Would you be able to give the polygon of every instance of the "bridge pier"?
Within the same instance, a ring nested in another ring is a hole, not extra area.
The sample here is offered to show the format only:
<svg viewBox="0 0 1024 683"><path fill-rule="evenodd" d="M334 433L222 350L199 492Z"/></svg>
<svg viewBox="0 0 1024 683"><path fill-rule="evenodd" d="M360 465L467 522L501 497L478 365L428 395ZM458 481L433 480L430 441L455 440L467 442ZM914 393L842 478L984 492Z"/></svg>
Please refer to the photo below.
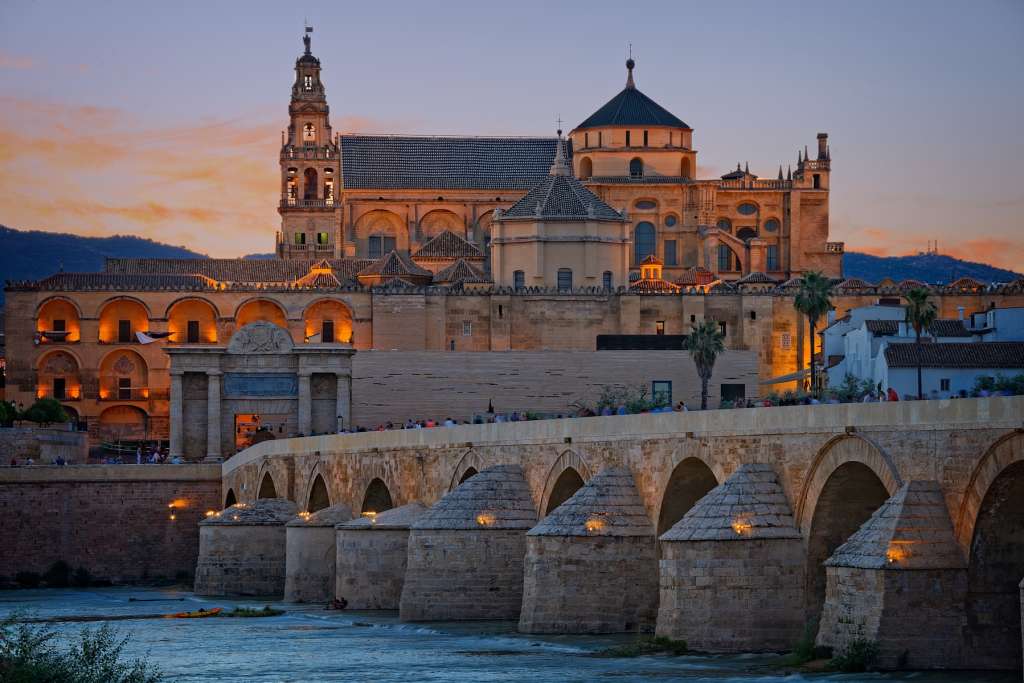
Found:
<svg viewBox="0 0 1024 683"><path fill-rule="evenodd" d="M404 621L465 620L509 620L518 618L521 610L526 533L538 520L522 467L518 465L501 465L486 469L468 479L444 497L410 526L407 568L400 604L400 618Z"/></svg>
<svg viewBox="0 0 1024 683"><path fill-rule="evenodd" d="M608 633L649 631L653 629L657 608L657 565L654 529L636 488L633 476L627 468L608 468L599 473L527 533L523 603L518 629L525 633Z"/></svg>
<svg viewBox="0 0 1024 683"><path fill-rule="evenodd" d="M319 510L313 514L303 513L286 524L286 574L284 600L290 602L326 603L334 597L335 583L335 525L350 520L352 516L351 508L342 503Z"/></svg>
<svg viewBox="0 0 1024 683"><path fill-rule="evenodd" d="M656 635L685 640L694 649L716 652L740 652L789 649L801 636L804 626L804 547L784 493L771 466L763 464L741 465L728 479L699 501L677 524L661 536L660 597Z"/></svg>
<svg viewBox="0 0 1024 683"><path fill-rule="evenodd" d="M963 627L966 621L967 565L953 535L953 529L939 483L932 481L912 481L900 487L845 544L841 545L827 562L826 598L817 643L842 654L857 639L878 644L877 666L887 669L961 668L972 665L970 654L963 651Z"/></svg>
<svg viewBox="0 0 1024 683"><path fill-rule="evenodd" d="M428 509L418 502L380 512L373 517L362 517L336 526L336 571L335 598L346 601L348 609L365 610L398 610L406 572L409 534L409 526Z"/></svg>
<svg viewBox="0 0 1024 683"><path fill-rule="evenodd" d="M296 515L296 505L287 499L259 499L252 503L239 503L209 517L200 522L200 542L194 590L199 595L215 596L234 595L279 596L284 592L286 559L285 546L285 524Z"/></svg>

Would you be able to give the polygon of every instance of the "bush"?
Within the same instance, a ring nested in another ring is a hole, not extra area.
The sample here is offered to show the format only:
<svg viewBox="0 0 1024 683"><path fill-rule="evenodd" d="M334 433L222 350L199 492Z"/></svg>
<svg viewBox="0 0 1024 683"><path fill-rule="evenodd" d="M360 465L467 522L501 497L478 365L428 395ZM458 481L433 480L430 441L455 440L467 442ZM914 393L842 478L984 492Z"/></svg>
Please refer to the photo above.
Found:
<svg viewBox="0 0 1024 683"><path fill-rule="evenodd" d="M833 658L830 662L830 667L847 673L864 672L872 668L877 657L877 644L859 637L850 643L847 649L841 654Z"/></svg>
<svg viewBox="0 0 1024 683"><path fill-rule="evenodd" d="M597 401L593 406L578 400L574 405L580 408L589 408L596 414L600 414L605 407L609 408L614 414L620 405L624 405L630 414L634 414L669 405L669 398L663 395L651 397L647 386L642 384L634 385L602 385Z"/></svg>
<svg viewBox="0 0 1024 683"><path fill-rule="evenodd" d="M674 656L679 656L687 654L688 648L686 641L680 640L674 640L666 637L650 636L645 636L632 643L606 649L595 654L600 657L635 657L643 655L660 654L668 654Z"/></svg>
<svg viewBox="0 0 1024 683"><path fill-rule="evenodd" d="M23 571L17 573L15 576L15 581L21 588L35 588L39 586L42 578L39 573L33 572Z"/></svg>
<svg viewBox="0 0 1024 683"><path fill-rule="evenodd" d="M794 645L794 649L785 659L786 665L796 666L801 665L814 660L827 658L831 656L831 649L826 647L820 647L815 644L815 637L818 629L816 623L811 622L806 625L801 639Z"/></svg>
<svg viewBox="0 0 1024 683"><path fill-rule="evenodd" d="M72 584L76 587L88 587L92 585L93 581L91 574L86 568L79 566L74 572L72 579Z"/></svg>
<svg viewBox="0 0 1024 683"><path fill-rule="evenodd" d="M13 403L6 401L0 401L0 426L4 426L8 427L12 425L14 421L18 419L18 411Z"/></svg>
<svg viewBox="0 0 1024 683"><path fill-rule="evenodd" d="M40 424L44 424L68 422L69 418L63 407L57 400L50 398L43 398L38 400L24 412L23 419Z"/></svg>
<svg viewBox="0 0 1024 683"><path fill-rule="evenodd" d="M69 565L61 559L52 564L42 578L49 587L66 587L70 585L71 569Z"/></svg>
<svg viewBox="0 0 1024 683"><path fill-rule="evenodd" d="M19 615L13 615L0 623L0 680L12 683L30 683L38 681L54 683L156 683L163 679L160 672L142 660L122 661L122 652L129 638L118 639L113 629L106 625L96 629L85 629L76 641L65 649L58 649L56 632L47 627L15 622Z"/></svg>
<svg viewBox="0 0 1024 683"><path fill-rule="evenodd" d="M253 608L237 607L231 611L221 613L220 616L242 618L253 618L279 616L285 612L282 610L273 608L268 604L261 610Z"/></svg>

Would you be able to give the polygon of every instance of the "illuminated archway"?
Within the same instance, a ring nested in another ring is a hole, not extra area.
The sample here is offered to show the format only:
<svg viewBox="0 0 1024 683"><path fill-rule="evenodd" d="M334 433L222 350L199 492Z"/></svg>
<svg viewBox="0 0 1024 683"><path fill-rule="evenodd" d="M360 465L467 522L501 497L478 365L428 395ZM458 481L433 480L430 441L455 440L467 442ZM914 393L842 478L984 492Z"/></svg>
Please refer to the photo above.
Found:
<svg viewBox="0 0 1024 683"><path fill-rule="evenodd" d="M147 361L138 353L130 349L119 349L109 353L101 360L99 368L99 400L147 400L150 396L150 392Z"/></svg>
<svg viewBox="0 0 1024 683"><path fill-rule="evenodd" d="M316 343L348 343L352 336L352 317L350 309L343 302L333 299L322 299L308 306L304 312L305 340Z"/></svg>
<svg viewBox="0 0 1024 683"><path fill-rule="evenodd" d="M116 405L105 409L99 416L98 436L105 442L112 443L124 441L140 441L148 439L148 417L145 411L135 406L125 405Z"/></svg>
<svg viewBox="0 0 1024 683"><path fill-rule="evenodd" d="M213 304L204 299L196 298L188 298L177 301L170 306L166 315L168 321L169 341L176 343L199 343L212 344L217 342L217 311Z"/></svg>
<svg viewBox="0 0 1024 683"><path fill-rule="evenodd" d="M39 334L39 343L75 343L80 341L80 321L81 315L78 306L68 299L58 297L47 300L40 305L36 314L36 330Z"/></svg>
<svg viewBox="0 0 1024 683"><path fill-rule="evenodd" d="M47 397L62 401L69 400L77 400L81 398L80 363L75 355L65 350L56 350L45 354L38 360L36 394L37 398Z"/></svg>
<svg viewBox="0 0 1024 683"><path fill-rule="evenodd" d="M99 342L104 343L137 343L136 333L149 331L149 312L145 305L137 300L129 298L118 298L104 303L99 316Z"/></svg>
<svg viewBox="0 0 1024 683"><path fill-rule="evenodd" d="M281 305L269 299L251 299L240 306L235 314L236 328L240 328L247 324L258 321L270 322L287 330L287 322L285 312Z"/></svg>

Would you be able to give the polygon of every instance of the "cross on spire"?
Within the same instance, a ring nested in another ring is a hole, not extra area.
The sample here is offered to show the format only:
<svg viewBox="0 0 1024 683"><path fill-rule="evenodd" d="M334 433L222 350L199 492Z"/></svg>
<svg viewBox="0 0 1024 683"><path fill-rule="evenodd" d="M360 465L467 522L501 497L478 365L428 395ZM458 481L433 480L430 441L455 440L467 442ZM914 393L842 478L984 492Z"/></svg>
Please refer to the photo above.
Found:
<svg viewBox="0 0 1024 683"><path fill-rule="evenodd" d="M560 116L560 114L558 114L556 119L557 129L557 133L559 137L561 136L562 132L562 125L563 121Z"/></svg>

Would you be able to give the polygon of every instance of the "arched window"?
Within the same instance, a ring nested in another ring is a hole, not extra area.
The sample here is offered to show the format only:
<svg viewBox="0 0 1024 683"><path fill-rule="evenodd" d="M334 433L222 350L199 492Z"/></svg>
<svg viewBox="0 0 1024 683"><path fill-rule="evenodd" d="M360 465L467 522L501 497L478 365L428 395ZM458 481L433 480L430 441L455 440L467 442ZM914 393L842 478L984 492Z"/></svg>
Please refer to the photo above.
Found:
<svg viewBox="0 0 1024 683"><path fill-rule="evenodd" d="M644 174L643 169L643 161L639 158L635 158L630 161L629 166L630 177L643 177Z"/></svg>
<svg viewBox="0 0 1024 683"><path fill-rule="evenodd" d="M303 142L315 142L316 138L316 128L314 124L310 123L306 123L303 128Z"/></svg>
<svg viewBox="0 0 1024 683"><path fill-rule="evenodd" d="M612 290L614 285L613 278L613 273L610 271L604 271L602 278L602 285L605 290Z"/></svg>
<svg viewBox="0 0 1024 683"><path fill-rule="evenodd" d="M311 168L307 168L304 172L305 185L304 188L304 199L308 200L317 199L317 173L315 169Z"/></svg>
<svg viewBox="0 0 1024 683"><path fill-rule="evenodd" d="M637 224L634 230L634 258L635 264L639 264L648 256L655 253L656 247L656 232L653 224L649 222L642 222Z"/></svg>
<svg viewBox="0 0 1024 683"><path fill-rule="evenodd" d="M571 291L573 287L573 274L571 269L565 268L560 268L557 272L557 286L560 291Z"/></svg>
<svg viewBox="0 0 1024 683"><path fill-rule="evenodd" d="M734 262L733 253L728 245L720 244L718 248L718 269L720 272L737 270L738 268L734 267Z"/></svg>
<svg viewBox="0 0 1024 683"><path fill-rule="evenodd" d="M311 91L313 87L313 77L310 75L305 75L303 80L304 90Z"/></svg>
<svg viewBox="0 0 1024 683"><path fill-rule="evenodd" d="M516 270L513 274L513 287L516 289L521 289L525 287L525 275L524 271L520 270Z"/></svg>
<svg viewBox="0 0 1024 683"><path fill-rule="evenodd" d="M580 179L589 179L593 173L593 168L592 161L589 157L585 157L580 160L579 175Z"/></svg>

